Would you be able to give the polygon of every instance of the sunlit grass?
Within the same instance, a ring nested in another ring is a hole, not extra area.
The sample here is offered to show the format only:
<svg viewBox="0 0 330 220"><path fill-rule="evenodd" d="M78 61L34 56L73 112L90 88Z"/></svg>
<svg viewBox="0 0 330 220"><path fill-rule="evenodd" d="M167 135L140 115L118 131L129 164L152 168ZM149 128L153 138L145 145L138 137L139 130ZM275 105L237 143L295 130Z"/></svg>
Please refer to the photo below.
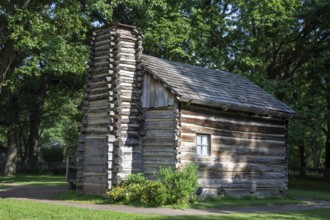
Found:
<svg viewBox="0 0 330 220"><path fill-rule="evenodd" d="M255 219L260 220L279 219L302 220L321 220L329 219L330 213L330 209L321 209L301 212L279 213L253 213L255 214L243 213L227 214L220 216L211 215L207 216L166 216L134 214L116 212L110 211L92 210L72 207L28 201L11 199L0 199L0 219L12 220L21 219L33 219L37 220L52 219L91 219L95 220L104 219L128 220L145 219L168 220L166 219L181 220L188 219L195 220L199 219L204 220L222 219L227 220L232 220L236 219L241 220L246 220Z"/></svg>

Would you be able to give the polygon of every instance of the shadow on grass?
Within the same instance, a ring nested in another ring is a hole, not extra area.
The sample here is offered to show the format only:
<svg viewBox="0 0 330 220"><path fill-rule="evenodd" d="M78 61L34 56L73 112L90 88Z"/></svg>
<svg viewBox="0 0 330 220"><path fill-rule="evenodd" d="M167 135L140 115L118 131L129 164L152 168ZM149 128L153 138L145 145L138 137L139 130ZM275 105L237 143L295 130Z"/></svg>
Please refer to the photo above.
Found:
<svg viewBox="0 0 330 220"><path fill-rule="evenodd" d="M314 179L310 179L298 177L290 177L289 180L289 195L293 197L300 197L316 199L325 200L330 201L330 182L323 180Z"/></svg>
<svg viewBox="0 0 330 220"><path fill-rule="evenodd" d="M106 199L104 196L88 194L84 195L79 195L73 190L68 190L68 191L61 193L57 196L57 199L65 201L72 201L81 203L94 204L108 204Z"/></svg>
<svg viewBox="0 0 330 220"><path fill-rule="evenodd" d="M64 175L56 175L49 173L33 174L25 173L21 173L14 176L9 176L1 177L0 180L0 184L12 183L26 185L34 184L47 185L53 186L56 185L63 185L67 184L66 180Z"/></svg>
<svg viewBox="0 0 330 220"><path fill-rule="evenodd" d="M201 209L217 209L229 207L241 207L256 206L260 205L265 206L279 205L294 204L302 204L302 202L292 197L287 196L289 197L285 197L277 198L278 197L271 198L267 198L245 197L240 198L220 197L215 197L206 199L202 201L198 201L191 205L190 208Z"/></svg>

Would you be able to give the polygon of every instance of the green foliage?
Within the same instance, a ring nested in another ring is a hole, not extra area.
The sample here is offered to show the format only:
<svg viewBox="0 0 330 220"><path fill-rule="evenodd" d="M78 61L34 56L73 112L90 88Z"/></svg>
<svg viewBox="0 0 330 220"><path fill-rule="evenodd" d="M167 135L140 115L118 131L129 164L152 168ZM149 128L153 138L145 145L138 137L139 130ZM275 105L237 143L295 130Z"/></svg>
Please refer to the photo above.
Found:
<svg viewBox="0 0 330 220"><path fill-rule="evenodd" d="M168 195L167 192L166 188L164 184L158 181L148 181L141 196L141 203L147 206L156 207L161 206L166 204Z"/></svg>
<svg viewBox="0 0 330 220"><path fill-rule="evenodd" d="M141 204L147 206L177 205L185 205L196 200L196 191L198 186L196 173L197 169L197 165L189 165L180 170L174 171L170 168L161 169L155 174L158 178L158 181L147 180L141 173L128 175L121 183L109 190L106 194L109 203L130 204Z"/></svg>
<svg viewBox="0 0 330 220"><path fill-rule="evenodd" d="M64 154L63 147L43 147L45 148L41 148L40 152L41 152L42 159L48 163L56 162L60 162L64 160Z"/></svg>
<svg viewBox="0 0 330 220"><path fill-rule="evenodd" d="M196 174L198 166L192 164L184 166L181 170L172 171L174 170L171 167L160 169L158 173L155 174L160 182L166 186L167 194L167 204L173 204L184 205L189 203L195 201L196 197L196 193L198 186L198 179Z"/></svg>
<svg viewBox="0 0 330 220"><path fill-rule="evenodd" d="M119 185L114 187L105 194L107 198L109 203L132 204L141 204L147 206L161 206L165 204L166 200L166 191L164 186L162 183L155 181L150 181L145 178L140 172L139 174L131 174L126 177Z"/></svg>

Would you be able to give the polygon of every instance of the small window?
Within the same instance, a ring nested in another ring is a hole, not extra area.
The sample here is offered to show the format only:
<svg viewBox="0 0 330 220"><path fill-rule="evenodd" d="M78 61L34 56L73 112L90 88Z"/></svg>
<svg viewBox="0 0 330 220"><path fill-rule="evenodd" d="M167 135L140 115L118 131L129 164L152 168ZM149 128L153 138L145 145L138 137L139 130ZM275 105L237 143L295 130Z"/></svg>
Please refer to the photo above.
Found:
<svg viewBox="0 0 330 220"><path fill-rule="evenodd" d="M197 148L197 156L209 156L210 154L210 135L208 134L197 134L196 146Z"/></svg>

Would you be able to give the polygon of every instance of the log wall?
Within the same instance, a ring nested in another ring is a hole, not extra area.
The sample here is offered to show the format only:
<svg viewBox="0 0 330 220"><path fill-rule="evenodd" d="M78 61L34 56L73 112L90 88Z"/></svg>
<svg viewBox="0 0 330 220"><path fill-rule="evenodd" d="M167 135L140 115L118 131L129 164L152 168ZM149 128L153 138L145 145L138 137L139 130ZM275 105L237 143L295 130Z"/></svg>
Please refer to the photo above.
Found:
<svg viewBox="0 0 330 220"><path fill-rule="evenodd" d="M176 168L176 154L177 143L176 139L177 109L175 105L173 106L164 107L158 108L152 108L144 109L144 119L145 117L144 126L143 149L143 173L153 179L153 173L161 168L165 168L169 167Z"/></svg>
<svg viewBox="0 0 330 220"><path fill-rule="evenodd" d="M241 196L246 195L265 196L285 194L287 190L287 167L286 122L281 120L253 117L246 115L233 114L195 105L183 105L180 109L179 138L180 139L178 152L180 156L178 163L181 165L194 161L199 167L199 183L203 190L203 195L210 195L224 194L232 196ZM196 156L196 133L205 134L209 134L211 138L211 156Z"/></svg>
<svg viewBox="0 0 330 220"><path fill-rule="evenodd" d="M91 49L91 56L90 65L87 78L87 85L84 100L84 116L81 129L81 133L76 153L77 161L77 178L76 180L77 190L84 193L102 194L114 184L119 183L123 177L131 172L142 172L142 140L140 139L139 132L142 128L142 117L140 97L141 95L142 73L136 70L136 66L141 62L142 48L142 41L141 36L135 28L120 25L110 28L101 30L94 33Z"/></svg>

